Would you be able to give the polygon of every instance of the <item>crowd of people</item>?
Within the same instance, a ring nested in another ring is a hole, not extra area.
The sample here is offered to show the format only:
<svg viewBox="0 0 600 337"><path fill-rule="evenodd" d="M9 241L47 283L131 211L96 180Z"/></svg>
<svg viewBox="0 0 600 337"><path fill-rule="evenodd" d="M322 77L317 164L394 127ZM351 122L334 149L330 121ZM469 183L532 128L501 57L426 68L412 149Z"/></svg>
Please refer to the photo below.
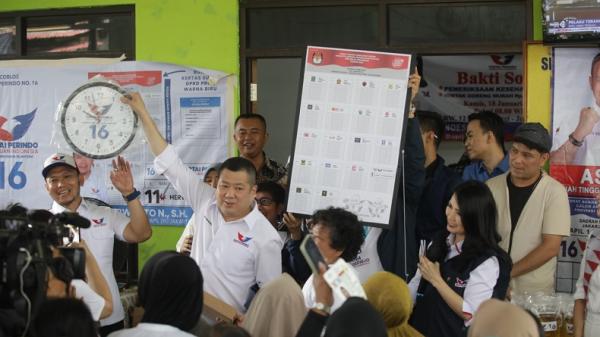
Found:
<svg viewBox="0 0 600 337"><path fill-rule="evenodd" d="M263 149L268 139L267 121L259 114L241 115L234 123L234 138L240 154L210 168L202 180L181 161L174 146L166 142L137 92L123 98L123 102L131 106L141 122L158 174L164 175L195 211L173 251L157 253L145 264L139 279L138 295L143 314L138 325L124 330L124 314L112 268L113 237L128 242L143 242L153 233L134 185L130 164L121 157L114 160L110 180L126 201L129 215L90 202L81 196L84 174L91 164L67 154L54 154L46 160L42 173L48 193L54 202L50 212L73 211L91 219L92 227L81 230L81 244L89 255L85 280L79 280L99 296L83 296L83 287L55 267L49 269L50 281L60 280L59 287L48 287L47 299L40 308L31 330L39 336L209 336L300 337L311 336L543 336L537 316L509 302L512 293L554 292L555 287L556 259L562 239L570 234L570 211L566 189L543 170L553 144L548 132L540 123L524 123L514 132L512 145L505 151L503 119L489 111L471 114L465 136L465 153L471 161L460 172L448 167L438 152L444 133L444 121L438 113L411 110L407 120L405 150L400 174L408 178L399 191L395 222L386 228L366 227L348 210L333 207L318 210L308 218L285 212L287 169L267 156ZM600 263L600 232L590 235L575 295L575 337L600 335L599 276L594 267ZM363 286L366 299L335 292L324 278L327 268L342 259ZM204 292L234 308L237 314L231 322L215 322L202 315ZM307 235L313 240L324 260L312 271L299 247ZM418 73L409 77L414 99L420 80Z"/></svg>

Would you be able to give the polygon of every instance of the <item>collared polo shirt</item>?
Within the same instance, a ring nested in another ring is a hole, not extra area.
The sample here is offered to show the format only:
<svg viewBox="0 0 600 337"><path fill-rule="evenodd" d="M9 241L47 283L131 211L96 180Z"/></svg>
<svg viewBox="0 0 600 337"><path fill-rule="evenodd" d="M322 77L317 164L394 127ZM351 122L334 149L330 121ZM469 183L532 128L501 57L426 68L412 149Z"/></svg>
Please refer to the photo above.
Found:
<svg viewBox="0 0 600 337"><path fill-rule="evenodd" d="M101 321L101 325L104 326L118 322L124 319L124 311L121 302L118 288L113 269L113 249L115 236L120 240L125 241L123 235L124 231L130 220L129 218L122 213L109 207L96 205L83 199L77 210L78 214L90 220L91 224L90 228L81 228L80 233L81 238L85 240L91 252L95 257L100 269L110 288L113 305L113 311L111 315ZM71 211L54 202L50 211L54 214Z"/></svg>
<svg viewBox="0 0 600 337"><path fill-rule="evenodd" d="M464 169L462 177L463 181L474 180L484 182L491 178L495 177L508 171L509 169L509 155L505 155L501 162L493 169L491 175L487 170L482 161L477 161L468 165Z"/></svg>
<svg viewBox="0 0 600 337"><path fill-rule="evenodd" d="M278 277L282 273L281 254L283 244L278 233L260 211L255 203L249 213L241 219L226 222L216 204L215 190L206 184L182 162L170 144L154 161L157 172L165 176L191 205L194 211L195 232L190 255L199 265L204 279L204 290L236 308L239 312L245 312L244 305L251 287L255 284L261 286Z"/></svg>

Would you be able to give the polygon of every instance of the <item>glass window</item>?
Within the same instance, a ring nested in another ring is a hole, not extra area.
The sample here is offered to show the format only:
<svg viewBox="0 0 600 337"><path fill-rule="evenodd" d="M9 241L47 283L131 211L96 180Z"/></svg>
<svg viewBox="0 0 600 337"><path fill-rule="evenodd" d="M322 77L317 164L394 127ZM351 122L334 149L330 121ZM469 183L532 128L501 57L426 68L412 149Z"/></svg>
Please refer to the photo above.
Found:
<svg viewBox="0 0 600 337"><path fill-rule="evenodd" d="M420 43L438 43L446 45L453 44L504 43L519 43L527 38L526 24L527 20L526 2L507 2L498 3L431 4L427 5L390 5L389 10L389 33L390 45L402 45Z"/></svg>
<svg viewBox="0 0 600 337"><path fill-rule="evenodd" d="M14 19L4 19L0 18L0 55L6 55L15 54L16 32L16 27Z"/></svg>
<svg viewBox="0 0 600 337"><path fill-rule="evenodd" d="M248 9L248 48L279 48L302 47L306 45L338 45L342 46L355 45L377 45L378 10L376 6L328 6L326 7L259 8Z"/></svg>
<svg viewBox="0 0 600 337"><path fill-rule="evenodd" d="M133 45L133 21L129 15L79 15L73 16L33 17L26 19L26 54L31 55L49 53L62 53L92 51L121 51L126 52L129 46Z"/></svg>

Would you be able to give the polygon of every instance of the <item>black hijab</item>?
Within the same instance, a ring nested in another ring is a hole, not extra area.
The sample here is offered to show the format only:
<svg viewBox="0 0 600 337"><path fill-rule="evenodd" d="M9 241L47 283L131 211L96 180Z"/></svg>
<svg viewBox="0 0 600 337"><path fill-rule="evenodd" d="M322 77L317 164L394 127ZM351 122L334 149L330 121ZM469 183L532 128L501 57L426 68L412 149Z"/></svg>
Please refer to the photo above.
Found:
<svg viewBox="0 0 600 337"><path fill-rule="evenodd" d="M185 331L189 331L195 326L201 315L203 304L203 280L201 272L197 264L190 257L179 254L173 251L159 252L149 259L142 271L139 283L138 292L140 304L145 309L141 322L171 325Z"/></svg>
<svg viewBox="0 0 600 337"><path fill-rule="evenodd" d="M327 323L326 328L325 337L387 337L387 329L384 321L381 315L364 299L356 297L351 297L345 301L343 305L331 315Z"/></svg>

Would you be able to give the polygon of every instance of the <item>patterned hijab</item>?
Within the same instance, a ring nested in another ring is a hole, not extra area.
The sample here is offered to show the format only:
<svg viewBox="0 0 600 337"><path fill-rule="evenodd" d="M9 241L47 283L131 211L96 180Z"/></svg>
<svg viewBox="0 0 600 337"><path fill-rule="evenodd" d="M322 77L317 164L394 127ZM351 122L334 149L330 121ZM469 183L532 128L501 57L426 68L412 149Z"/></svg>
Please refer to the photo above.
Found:
<svg viewBox="0 0 600 337"><path fill-rule="evenodd" d="M404 280L394 274L387 272L376 272L368 279L363 286L367 295L368 300L378 312L382 315L386 325L388 337L422 337L422 334L407 323L412 311L412 302L408 286Z"/></svg>

